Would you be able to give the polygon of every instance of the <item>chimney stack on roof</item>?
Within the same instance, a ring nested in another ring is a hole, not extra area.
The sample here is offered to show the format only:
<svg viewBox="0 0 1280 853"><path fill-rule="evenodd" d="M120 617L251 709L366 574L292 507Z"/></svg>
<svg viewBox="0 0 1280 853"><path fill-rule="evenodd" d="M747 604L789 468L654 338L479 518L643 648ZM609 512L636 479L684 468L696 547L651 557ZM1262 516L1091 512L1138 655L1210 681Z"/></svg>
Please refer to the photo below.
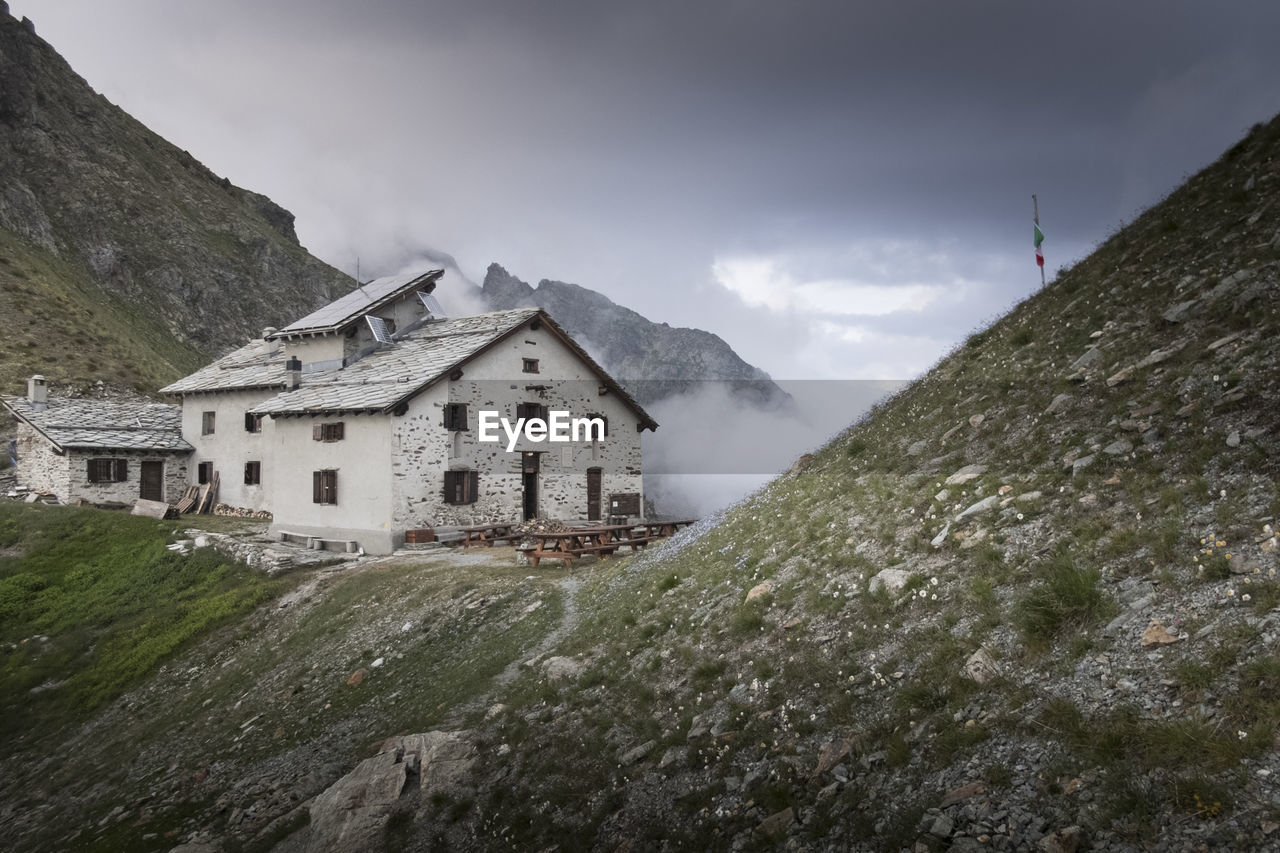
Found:
<svg viewBox="0 0 1280 853"><path fill-rule="evenodd" d="M30 377L28 383L28 391L27 398L33 410L43 410L47 409L48 401L48 394L47 383L44 377L38 373Z"/></svg>
<svg viewBox="0 0 1280 853"><path fill-rule="evenodd" d="M286 373L286 386L288 390L293 390L298 388L301 380L302 364L300 360L295 356L288 359L285 365Z"/></svg>

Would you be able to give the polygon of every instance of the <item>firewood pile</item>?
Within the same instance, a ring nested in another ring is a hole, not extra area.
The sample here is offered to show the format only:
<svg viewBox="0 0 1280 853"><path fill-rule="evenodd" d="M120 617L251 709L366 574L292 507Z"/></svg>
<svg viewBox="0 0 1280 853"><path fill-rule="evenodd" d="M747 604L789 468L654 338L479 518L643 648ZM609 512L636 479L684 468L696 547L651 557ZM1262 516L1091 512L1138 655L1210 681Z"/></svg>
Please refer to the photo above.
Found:
<svg viewBox="0 0 1280 853"><path fill-rule="evenodd" d="M237 507L219 503L214 507L212 511L215 516L225 516L251 519L272 520L273 516L271 512L264 510L254 510L249 508Z"/></svg>
<svg viewBox="0 0 1280 853"><path fill-rule="evenodd" d="M559 519L533 519L511 527L511 538L515 547L533 547L537 542L533 537L538 534L565 532L571 528Z"/></svg>

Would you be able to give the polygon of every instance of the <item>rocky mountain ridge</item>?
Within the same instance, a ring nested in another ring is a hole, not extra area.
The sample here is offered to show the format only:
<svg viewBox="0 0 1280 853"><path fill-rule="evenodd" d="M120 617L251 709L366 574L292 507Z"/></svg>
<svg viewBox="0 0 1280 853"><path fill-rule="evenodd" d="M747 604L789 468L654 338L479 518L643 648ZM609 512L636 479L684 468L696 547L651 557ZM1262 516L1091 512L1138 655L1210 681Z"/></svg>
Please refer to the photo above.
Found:
<svg viewBox="0 0 1280 853"><path fill-rule="evenodd" d="M297 242L292 214L266 197L231 184L94 92L41 37L28 19L15 20L4 3L0 7L0 197L0 304L13 320L0 351L6 385L36 370L58 381L107 381L150 391L270 325L280 325L351 289L351 279L308 254Z"/></svg>
<svg viewBox="0 0 1280 853"><path fill-rule="evenodd" d="M738 399L784 406L789 396L770 379L767 373L745 362L722 338L704 330L655 323L599 293L576 284L542 279L534 288L496 263L489 265L480 294L492 311L526 306L544 308L640 400L646 403L681 393L697 393L699 382L724 382Z"/></svg>

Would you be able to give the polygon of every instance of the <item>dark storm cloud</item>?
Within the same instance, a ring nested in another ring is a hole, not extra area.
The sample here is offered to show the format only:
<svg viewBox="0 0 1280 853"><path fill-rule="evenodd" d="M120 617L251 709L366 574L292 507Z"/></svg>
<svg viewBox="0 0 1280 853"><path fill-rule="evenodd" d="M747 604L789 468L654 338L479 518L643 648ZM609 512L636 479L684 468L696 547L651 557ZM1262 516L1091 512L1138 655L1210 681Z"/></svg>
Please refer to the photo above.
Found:
<svg viewBox="0 0 1280 853"><path fill-rule="evenodd" d="M524 279L555 278L591 286L659 320L712 328L752 360L783 376L836 375L877 365L892 379L921 368L977 323L1039 286L1030 251L1030 193L1039 193L1050 270L1071 260L1280 108L1280 54L1271 43L1280 26L1280 5L1273 2L886 2L549 2L285 0L194 5L148 0L14 2L96 87L217 170L292 207L307 246L337 266L382 271L448 251L463 277L477 279L494 259ZM865 317L824 318L800 292L884 295L875 287L933 287L923 304ZM748 275L725 281L723 270L749 270L756 263L798 294L795 299L762 299Z"/></svg>

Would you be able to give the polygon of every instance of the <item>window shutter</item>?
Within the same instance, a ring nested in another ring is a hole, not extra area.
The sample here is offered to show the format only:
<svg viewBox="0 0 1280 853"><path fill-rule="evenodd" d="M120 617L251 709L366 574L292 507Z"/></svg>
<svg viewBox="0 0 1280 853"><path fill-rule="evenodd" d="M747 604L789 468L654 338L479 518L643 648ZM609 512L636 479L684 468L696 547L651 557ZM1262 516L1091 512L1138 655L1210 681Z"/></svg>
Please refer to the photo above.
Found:
<svg viewBox="0 0 1280 853"><path fill-rule="evenodd" d="M445 404L443 408L443 427L447 430L454 429L454 406L451 404Z"/></svg>
<svg viewBox="0 0 1280 853"><path fill-rule="evenodd" d="M455 472L450 470L444 471L444 483L443 492L444 502L448 504L455 503Z"/></svg>
<svg viewBox="0 0 1280 853"><path fill-rule="evenodd" d="M333 425L332 434L332 440L343 440L345 437L345 422L339 422Z"/></svg>
<svg viewBox="0 0 1280 853"><path fill-rule="evenodd" d="M545 422L549 420L549 410L547 406L543 405L538 405L537 408L539 418Z"/></svg>
<svg viewBox="0 0 1280 853"><path fill-rule="evenodd" d="M478 495L478 471L473 470L466 473L467 485L467 498L466 503L472 503L476 502Z"/></svg>
<svg viewBox="0 0 1280 853"><path fill-rule="evenodd" d="M327 498L327 502L335 505L338 503L337 498L337 492L336 471L331 470L326 472L328 483Z"/></svg>
<svg viewBox="0 0 1280 853"><path fill-rule="evenodd" d="M319 441L322 440L322 424L318 423L313 423L313 440Z"/></svg>
<svg viewBox="0 0 1280 853"><path fill-rule="evenodd" d="M313 472L313 503L322 503L322 472L318 471Z"/></svg>
<svg viewBox="0 0 1280 853"><path fill-rule="evenodd" d="M117 459L113 461L114 475L113 479L117 482L123 482L127 480L127 472L128 462L124 459Z"/></svg>

